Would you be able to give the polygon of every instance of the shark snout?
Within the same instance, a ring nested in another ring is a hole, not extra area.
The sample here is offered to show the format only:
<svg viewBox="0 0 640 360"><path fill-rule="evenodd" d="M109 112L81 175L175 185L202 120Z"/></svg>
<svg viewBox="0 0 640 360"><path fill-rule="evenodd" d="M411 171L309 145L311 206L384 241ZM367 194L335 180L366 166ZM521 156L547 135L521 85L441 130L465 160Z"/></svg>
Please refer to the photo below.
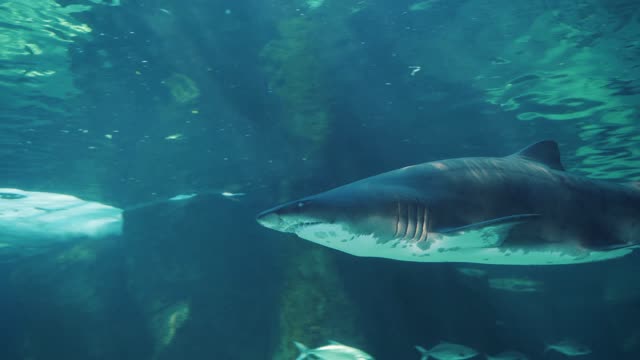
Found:
<svg viewBox="0 0 640 360"><path fill-rule="evenodd" d="M282 228L284 224L283 220L276 212L270 211L266 211L257 215L256 219L259 224L263 226L271 229L278 230Z"/></svg>

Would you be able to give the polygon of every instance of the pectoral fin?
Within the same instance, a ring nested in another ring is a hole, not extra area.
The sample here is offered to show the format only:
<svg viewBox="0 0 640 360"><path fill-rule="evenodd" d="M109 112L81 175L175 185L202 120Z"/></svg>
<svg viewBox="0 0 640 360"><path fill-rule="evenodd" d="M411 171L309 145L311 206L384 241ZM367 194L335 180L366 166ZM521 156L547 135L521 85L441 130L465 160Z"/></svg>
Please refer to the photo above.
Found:
<svg viewBox="0 0 640 360"><path fill-rule="evenodd" d="M499 247L503 243L511 229L516 225L539 218L539 214L521 214L493 219L453 228L449 228L438 231L446 242L447 247L470 248L482 248Z"/></svg>

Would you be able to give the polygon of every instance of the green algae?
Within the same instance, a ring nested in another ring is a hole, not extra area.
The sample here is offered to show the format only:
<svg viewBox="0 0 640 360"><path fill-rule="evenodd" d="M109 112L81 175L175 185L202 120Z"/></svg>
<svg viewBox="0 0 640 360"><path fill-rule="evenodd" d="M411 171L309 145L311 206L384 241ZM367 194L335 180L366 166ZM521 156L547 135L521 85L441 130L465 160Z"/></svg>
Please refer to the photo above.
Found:
<svg viewBox="0 0 640 360"><path fill-rule="evenodd" d="M325 153L334 120L331 108L332 85L327 82L331 60L332 44L352 41L346 23L351 15L363 9L366 3L360 3L326 1L319 7L313 8L315 18L299 16L286 18L277 23L277 37L266 44L261 53L263 68L271 89L281 103L282 115L278 125L291 137L296 139L301 152L310 153L318 160ZM292 342L297 341L309 344L321 344L332 338L358 342L357 310L345 291L331 252L326 249L303 242L295 242L289 247L293 253L286 267L279 311L278 340L271 359L291 359L297 356L298 352ZM288 183L281 183L280 194L288 194L290 190ZM323 42L315 41L323 38Z"/></svg>
<svg viewBox="0 0 640 360"><path fill-rule="evenodd" d="M200 91L195 81L183 74L178 73L174 73L162 82L167 86L174 100L180 104L185 104L194 102L200 97Z"/></svg>
<svg viewBox="0 0 640 360"><path fill-rule="evenodd" d="M299 352L293 345L293 340L306 344L320 344L325 343L330 339L348 339L352 342L361 342L358 333L356 321L355 307L344 291L344 287L329 250L307 244L297 247L299 254L292 258L287 267L284 288L282 289L281 304L279 315L279 342L275 353L271 359L295 359Z"/></svg>
<svg viewBox="0 0 640 360"><path fill-rule="evenodd" d="M158 358L166 348L172 344L178 332L187 322L189 320L191 311L189 302L185 301L181 301L169 305L153 314L151 318L151 332L152 330L155 345L154 354L154 358Z"/></svg>
<svg viewBox="0 0 640 360"><path fill-rule="evenodd" d="M312 41L315 25L312 21L302 17L297 17L281 21L278 25L278 37L267 44L262 51L261 55L265 62L264 69L269 78L270 86L282 102L284 110L282 127L292 136L315 143L322 143L327 137L330 126L330 116L327 109L328 96L326 86L323 82L323 67L317 60L317 54L319 50Z"/></svg>

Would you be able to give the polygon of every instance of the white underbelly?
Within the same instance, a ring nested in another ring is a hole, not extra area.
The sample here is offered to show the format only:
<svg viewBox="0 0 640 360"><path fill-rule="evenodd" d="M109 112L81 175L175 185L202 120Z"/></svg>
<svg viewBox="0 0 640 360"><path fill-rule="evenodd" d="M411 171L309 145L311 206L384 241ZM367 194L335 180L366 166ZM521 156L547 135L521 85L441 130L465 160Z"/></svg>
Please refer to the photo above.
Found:
<svg viewBox="0 0 640 360"><path fill-rule="evenodd" d="M557 247L534 247L526 249L494 248L461 249L449 250L429 249L425 251L413 245L405 248L401 246L387 249L380 248L368 251L360 251L356 248L338 249L357 256L380 257L403 261L424 262L451 262L474 263L504 265L551 265L576 264L601 261L621 257L629 254L632 250L627 248L605 251L591 251L587 250L573 251L576 249L565 249Z"/></svg>
<svg viewBox="0 0 640 360"><path fill-rule="evenodd" d="M633 248L625 248L603 251L595 251L582 248L570 243L558 243L551 245L528 246L527 248L493 247L481 247L447 246L447 240L427 240L431 243L409 242L405 240L395 240L382 242L372 235L362 235L356 236L345 232L340 227L324 228L322 233L330 235L319 237L315 235L320 226L299 232L299 236L310 241L356 256L385 258L402 261L423 262L452 262L509 265L551 265L574 264L603 261L624 256L632 252Z"/></svg>

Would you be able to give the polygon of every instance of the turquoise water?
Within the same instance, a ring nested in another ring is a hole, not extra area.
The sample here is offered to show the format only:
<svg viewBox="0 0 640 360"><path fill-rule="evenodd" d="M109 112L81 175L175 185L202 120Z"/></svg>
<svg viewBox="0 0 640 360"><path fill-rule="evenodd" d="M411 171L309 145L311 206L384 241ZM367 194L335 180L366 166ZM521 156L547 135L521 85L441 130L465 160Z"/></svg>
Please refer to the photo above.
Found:
<svg viewBox="0 0 640 360"><path fill-rule="evenodd" d="M0 0L0 187L62 193L126 209L142 204L155 204L127 215L122 238L80 243L0 264L0 359L295 359L295 340L316 348L333 339L365 350L377 359L419 359L414 344L429 348L441 341L460 343L490 355L514 348L532 359L561 359L564 355L545 351L545 345L569 338L593 349L584 359L640 359L640 287L634 277L640 265L637 254L603 263L554 267L513 267L410 263L354 257L259 227L254 215L267 207L382 172L431 160L468 156L503 156L541 139L556 139L567 171L615 182L640 181L640 7L632 0L604 1L284 0L211 1L139 0ZM162 202L177 194L207 194L178 204Z"/></svg>

